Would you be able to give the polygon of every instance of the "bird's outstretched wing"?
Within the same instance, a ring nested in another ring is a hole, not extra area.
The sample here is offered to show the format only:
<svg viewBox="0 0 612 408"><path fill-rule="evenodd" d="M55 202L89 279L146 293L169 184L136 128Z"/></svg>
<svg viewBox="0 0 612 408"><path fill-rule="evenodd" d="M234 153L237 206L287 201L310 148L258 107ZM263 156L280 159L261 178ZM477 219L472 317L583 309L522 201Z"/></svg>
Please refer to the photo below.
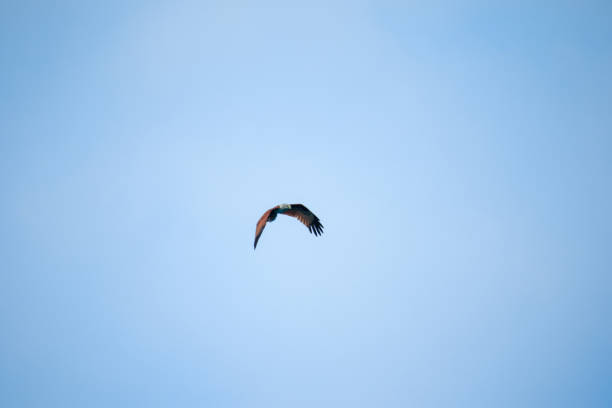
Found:
<svg viewBox="0 0 612 408"><path fill-rule="evenodd" d="M283 214L291 216L297 218L301 222L308 227L309 231L317 236L322 234L323 230L323 226L320 222L319 218L308 209L308 208L301 204L291 204L291 208L282 212Z"/></svg>
<svg viewBox="0 0 612 408"><path fill-rule="evenodd" d="M256 228L254 244L254 249L256 248L257 244L258 241L266 225L268 219L271 213L274 209L274 208L267 210L262 216L257 223Z"/></svg>

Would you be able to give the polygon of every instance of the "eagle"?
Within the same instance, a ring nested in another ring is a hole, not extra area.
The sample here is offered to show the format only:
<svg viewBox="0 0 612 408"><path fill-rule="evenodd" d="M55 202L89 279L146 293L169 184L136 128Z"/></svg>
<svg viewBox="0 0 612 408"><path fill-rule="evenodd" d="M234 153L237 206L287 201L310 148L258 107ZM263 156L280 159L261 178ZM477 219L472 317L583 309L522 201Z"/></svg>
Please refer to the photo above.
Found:
<svg viewBox="0 0 612 408"><path fill-rule="evenodd" d="M265 227L267 222L271 222L275 220L278 214L283 214L297 218L301 222L309 229L309 231L317 236L322 234L323 230L323 226L320 222L319 218L314 214L305 206L301 204L280 204L266 211L262 216L257 223L256 228L254 244L254 250L256 247L259 239Z"/></svg>

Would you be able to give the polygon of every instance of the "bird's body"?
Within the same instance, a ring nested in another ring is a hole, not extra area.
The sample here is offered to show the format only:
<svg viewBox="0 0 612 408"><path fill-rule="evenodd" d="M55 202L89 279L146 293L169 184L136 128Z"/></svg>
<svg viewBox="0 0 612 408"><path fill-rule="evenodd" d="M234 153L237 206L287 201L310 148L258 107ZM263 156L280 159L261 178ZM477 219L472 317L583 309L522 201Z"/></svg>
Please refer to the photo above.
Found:
<svg viewBox="0 0 612 408"><path fill-rule="evenodd" d="M278 214L285 214L296 218L308 227L309 231L319 236L323 231L323 227L318 217L316 216L302 204L280 204L266 211L262 216L257 223L255 236L254 247L255 248L263 230L267 222L271 222L275 220Z"/></svg>

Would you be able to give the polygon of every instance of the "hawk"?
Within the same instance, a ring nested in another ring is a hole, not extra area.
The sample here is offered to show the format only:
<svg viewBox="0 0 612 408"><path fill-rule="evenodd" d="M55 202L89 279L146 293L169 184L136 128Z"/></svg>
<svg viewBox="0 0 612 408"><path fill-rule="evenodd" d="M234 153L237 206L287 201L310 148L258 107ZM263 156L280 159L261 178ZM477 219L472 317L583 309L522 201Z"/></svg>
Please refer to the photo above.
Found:
<svg viewBox="0 0 612 408"><path fill-rule="evenodd" d="M266 211L262 216L257 223L254 244L254 250L256 247L259 239L265 227L267 222L271 222L275 220L278 214L283 214L297 218L301 222L309 229L309 231L317 236L322 234L323 230L323 226L320 222L319 218L308 209L308 208L301 204L280 204Z"/></svg>

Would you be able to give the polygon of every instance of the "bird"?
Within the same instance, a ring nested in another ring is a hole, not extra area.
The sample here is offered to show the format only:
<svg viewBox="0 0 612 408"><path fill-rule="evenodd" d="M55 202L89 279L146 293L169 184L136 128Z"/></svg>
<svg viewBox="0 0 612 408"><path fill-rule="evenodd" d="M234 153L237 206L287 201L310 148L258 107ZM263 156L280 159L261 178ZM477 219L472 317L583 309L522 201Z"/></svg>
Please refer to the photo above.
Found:
<svg viewBox="0 0 612 408"><path fill-rule="evenodd" d="M267 223L275 220L278 214L283 214L297 218L301 222L309 229L309 231L317 236L321 235L323 231L323 226L320 222L319 218L314 214L305 206L301 204L280 204L266 211L262 216L257 223L256 228L254 244L254 250L256 248L258 241Z"/></svg>

